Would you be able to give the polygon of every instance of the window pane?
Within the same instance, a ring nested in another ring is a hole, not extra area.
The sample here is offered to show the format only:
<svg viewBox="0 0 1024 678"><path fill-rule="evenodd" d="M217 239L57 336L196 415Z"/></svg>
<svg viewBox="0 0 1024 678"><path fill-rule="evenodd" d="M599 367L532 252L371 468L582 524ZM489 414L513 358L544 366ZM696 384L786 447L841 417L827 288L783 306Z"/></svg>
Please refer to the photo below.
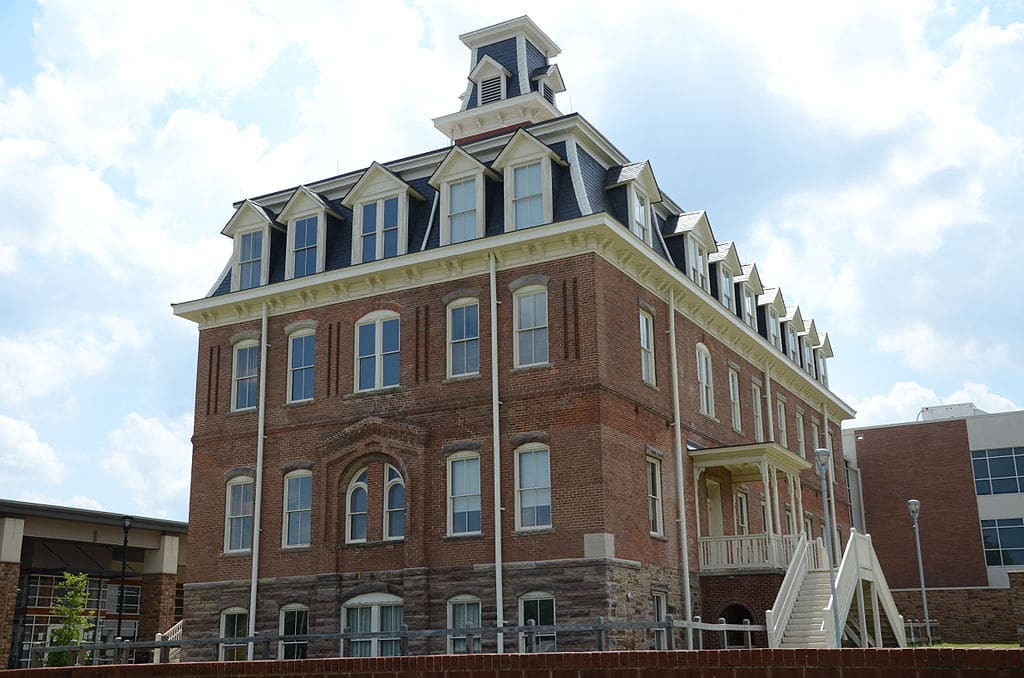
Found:
<svg viewBox="0 0 1024 678"><path fill-rule="evenodd" d="M475 373L479 371L479 340L471 340L465 344L466 348L465 363L465 373Z"/></svg>
<svg viewBox="0 0 1024 678"><path fill-rule="evenodd" d="M465 338L465 316L467 307L456 307L451 309L451 340L460 340Z"/></svg>
<svg viewBox="0 0 1024 678"><path fill-rule="evenodd" d="M976 495L988 495L992 493L991 482L987 480L980 480L976 482Z"/></svg>
<svg viewBox="0 0 1024 678"><path fill-rule="evenodd" d="M375 233L376 229L376 221L377 207L376 203L371 203L363 206L362 234L365 235Z"/></svg>
<svg viewBox="0 0 1024 678"><path fill-rule="evenodd" d="M388 229L397 227L398 223L398 198L391 198L384 201L383 220L383 228Z"/></svg>
<svg viewBox="0 0 1024 678"><path fill-rule="evenodd" d="M362 238L362 262L374 261L376 258L376 235L367 235Z"/></svg>
<svg viewBox="0 0 1024 678"><path fill-rule="evenodd" d="M383 257L387 258L397 256L398 252L398 230L386 230L383 235L384 239L383 246Z"/></svg>
<svg viewBox="0 0 1024 678"><path fill-rule="evenodd" d="M991 480L992 492L994 494L1018 493L1018 485L1017 480L1014 476L1013 478L995 479Z"/></svg>
<svg viewBox="0 0 1024 678"><path fill-rule="evenodd" d="M350 510L354 513L364 513L367 509L367 492L364 488L358 487L352 491L350 501Z"/></svg>
<svg viewBox="0 0 1024 678"><path fill-rule="evenodd" d="M988 465L987 461L984 457L980 459L974 459L972 463L975 476L976 479L989 478Z"/></svg>
<svg viewBox="0 0 1024 678"><path fill-rule="evenodd" d="M544 363L548 362L548 349L547 328L543 327L532 332L533 340L533 352L534 360L538 363Z"/></svg>
<svg viewBox="0 0 1024 678"><path fill-rule="evenodd" d="M399 320L396 318L382 321L382 351L385 353L399 351Z"/></svg>
<svg viewBox="0 0 1024 678"><path fill-rule="evenodd" d="M303 476L288 478L288 510L296 510L309 509L311 506L311 490L312 476L308 475Z"/></svg>
<svg viewBox="0 0 1024 678"><path fill-rule="evenodd" d="M1014 462L1011 457L989 457L989 463L990 473L992 478L1014 476L1016 472Z"/></svg>
<svg viewBox="0 0 1024 678"><path fill-rule="evenodd" d="M380 607L380 632L396 632L401 630L403 615L403 606L399 605L389 605Z"/></svg>
<svg viewBox="0 0 1024 678"><path fill-rule="evenodd" d="M383 356L382 375L382 387L394 386L399 384L399 373L400 369L399 360L399 354L393 353Z"/></svg>
<svg viewBox="0 0 1024 678"><path fill-rule="evenodd" d="M360 357L373 356L375 352L375 346L376 326L373 322L363 324L358 327L358 354Z"/></svg>
<svg viewBox="0 0 1024 678"><path fill-rule="evenodd" d="M376 362L374 357L367 357L359 359L359 390L369 390L375 388L375 368Z"/></svg>

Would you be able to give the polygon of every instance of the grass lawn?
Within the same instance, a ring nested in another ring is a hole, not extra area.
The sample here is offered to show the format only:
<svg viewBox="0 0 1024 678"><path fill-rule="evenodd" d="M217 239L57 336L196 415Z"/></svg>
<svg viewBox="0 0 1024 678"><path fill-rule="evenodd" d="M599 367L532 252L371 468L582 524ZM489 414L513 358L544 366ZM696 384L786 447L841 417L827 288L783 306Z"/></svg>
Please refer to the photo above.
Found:
<svg viewBox="0 0 1024 678"><path fill-rule="evenodd" d="M1017 648L1021 646L1013 643L937 643L931 647L945 647L968 648Z"/></svg>

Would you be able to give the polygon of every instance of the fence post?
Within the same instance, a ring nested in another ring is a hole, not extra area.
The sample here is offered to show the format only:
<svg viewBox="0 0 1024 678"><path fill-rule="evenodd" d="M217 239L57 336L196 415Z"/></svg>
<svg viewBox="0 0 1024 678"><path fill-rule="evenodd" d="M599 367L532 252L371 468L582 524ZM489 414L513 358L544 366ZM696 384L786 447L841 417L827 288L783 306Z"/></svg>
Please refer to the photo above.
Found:
<svg viewBox="0 0 1024 678"><path fill-rule="evenodd" d="M674 619L673 615L670 614L666 616L665 623L666 649L669 650L676 650Z"/></svg>
<svg viewBox="0 0 1024 678"><path fill-rule="evenodd" d="M341 646L341 657L347 657L349 652L348 648L348 644L352 641L349 639L342 639ZM351 633L351 627L343 627L341 631L345 634Z"/></svg>
<svg viewBox="0 0 1024 678"><path fill-rule="evenodd" d="M604 627L605 619L602 615L597 618L598 629L597 632L597 650L602 652L607 650L607 633Z"/></svg>
<svg viewBox="0 0 1024 678"><path fill-rule="evenodd" d="M130 663L129 659L130 641L126 638L122 640L122 663L126 664Z"/></svg>
<svg viewBox="0 0 1024 678"><path fill-rule="evenodd" d="M526 653L532 653L535 651L535 632L533 629L536 623L534 619L528 619L526 623L528 628L525 634L526 638Z"/></svg>
<svg viewBox="0 0 1024 678"><path fill-rule="evenodd" d="M696 631L696 648L689 648L694 649L703 650L703 629L699 628L695 628L692 630ZM692 617L693 623L698 625L702 623L701 616L697 615Z"/></svg>
<svg viewBox="0 0 1024 678"><path fill-rule="evenodd" d="M726 649L728 643L727 636L727 631L723 629L720 633L721 633L721 645L720 649ZM717 624L724 625L726 622L725 618L720 617Z"/></svg>
<svg viewBox="0 0 1024 678"><path fill-rule="evenodd" d="M917 644L916 643L914 632L915 627L913 619L907 621L908 623L911 637L910 641L911 645Z"/></svg>
<svg viewBox="0 0 1024 678"><path fill-rule="evenodd" d="M152 658L152 663L157 664L161 663L162 659L162 655L164 648L158 646L154 648ZM155 641L160 642L163 640L163 633L158 632L155 637Z"/></svg>
<svg viewBox="0 0 1024 678"><path fill-rule="evenodd" d="M112 640L115 646L113 650L113 664L121 664L121 654L122 646L121 648L122 638L120 637L116 637Z"/></svg>
<svg viewBox="0 0 1024 678"><path fill-rule="evenodd" d="M748 629L744 632L746 644L747 649L752 649L752 632ZM752 624L749 619L743 619L742 624L748 627Z"/></svg>
<svg viewBox="0 0 1024 678"><path fill-rule="evenodd" d="M29 667L33 668L41 666L41 658L43 654L40 648L43 644L39 641L35 641L30 648L29 659Z"/></svg>
<svg viewBox="0 0 1024 678"><path fill-rule="evenodd" d="M401 630L400 650L403 657L408 655L408 639L409 626L406 624L402 624L400 628Z"/></svg>

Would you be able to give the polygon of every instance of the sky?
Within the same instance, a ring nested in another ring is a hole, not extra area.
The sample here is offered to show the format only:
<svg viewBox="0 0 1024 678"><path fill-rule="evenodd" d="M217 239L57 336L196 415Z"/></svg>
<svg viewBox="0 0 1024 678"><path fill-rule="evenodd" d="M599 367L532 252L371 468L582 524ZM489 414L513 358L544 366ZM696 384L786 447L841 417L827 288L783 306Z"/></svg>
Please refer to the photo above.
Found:
<svg viewBox="0 0 1024 678"><path fill-rule="evenodd" d="M471 56L457 35L527 13L564 51L557 59L568 90L557 99L562 112L580 112L632 160L650 159L661 188L687 210L706 209L718 241L734 240L743 263L756 262L766 286L776 286L832 339L832 389L859 412L853 426L913 420L922 406L969 401L990 412L1024 408L1024 335L1019 268L1024 258L1024 3L850 2L733 3L473 2L41 2L0 2L0 267L0 497L186 520L198 328L171 313L170 304L206 296L230 256L231 241L220 234L233 201L447 145L430 120L458 110Z"/></svg>

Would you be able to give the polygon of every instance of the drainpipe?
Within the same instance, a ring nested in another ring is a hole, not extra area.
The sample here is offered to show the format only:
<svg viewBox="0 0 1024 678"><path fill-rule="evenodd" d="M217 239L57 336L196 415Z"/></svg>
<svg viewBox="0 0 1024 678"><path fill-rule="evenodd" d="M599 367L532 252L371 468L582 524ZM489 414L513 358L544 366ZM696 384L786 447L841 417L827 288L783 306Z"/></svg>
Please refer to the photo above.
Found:
<svg viewBox="0 0 1024 678"><path fill-rule="evenodd" d="M688 535L684 497L684 481L685 477L684 456L681 427L681 414L679 390L679 377L675 323L675 293L670 291L669 310L669 328L673 407L674 420L673 425L673 434L674 462L677 470L676 495L678 514L679 535L683 585L685 618L688 623L692 620L692 610L688 546ZM693 628L687 625L687 648L693 649Z"/></svg>
<svg viewBox="0 0 1024 678"><path fill-rule="evenodd" d="M835 456L834 444L829 447L831 463L828 470L828 474L830 494L830 505L829 509L831 517L832 531L831 537L834 545L834 553L837 554L837 559L842 556L840 530L836 518L836 510L835 469L837 462ZM827 406L827 402L823 400L821 408L824 425L824 443L827 445L829 438L829 419Z"/></svg>
<svg viewBox="0 0 1024 678"><path fill-rule="evenodd" d="M504 653L504 634L500 631L504 625L502 533L502 515L503 509L501 502L500 405L498 385L499 368L498 359L498 328L497 309L498 305L496 279L496 256L492 251L489 255L490 310L490 342L491 378L492 442L494 541L495 584L496 606L497 653Z"/></svg>
<svg viewBox="0 0 1024 678"><path fill-rule="evenodd" d="M251 555L252 559L250 583L250 596L247 633L251 637L255 635L256 619L257 588L259 565L261 522L261 509L266 401L266 372L268 341L267 342L268 320L267 305L265 301L262 306L260 339L261 347L258 393L257 456L256 460L254 498L254 518ZM251 661L254 657L254 644L250 641L247 645L247 659Z"/></svg>

